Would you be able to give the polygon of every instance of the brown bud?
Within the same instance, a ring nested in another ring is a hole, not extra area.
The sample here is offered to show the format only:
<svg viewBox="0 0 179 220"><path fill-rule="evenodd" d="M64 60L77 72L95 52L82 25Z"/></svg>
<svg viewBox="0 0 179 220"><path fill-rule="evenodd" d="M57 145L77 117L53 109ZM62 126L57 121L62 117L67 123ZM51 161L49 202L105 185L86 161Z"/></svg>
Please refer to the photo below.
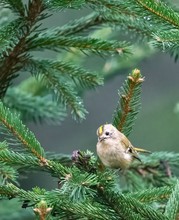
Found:
<svg viewBox="0 0 179 220"><path fill-rule="evenodd" d="M42 166L48 166L49 164L48 165L48 160L46 158L42 157L40 159L40 166L44 167Z"/></svg>
<svg viewBox="0 0 179 220"><path fill-rule="evenodd" d="M40 217L40 220L45 220L47 216L48 216L52 209L50 206L49 208L46 202L47 201L42 200L37 204L37 207L33 209L36 214Z"/></svg>

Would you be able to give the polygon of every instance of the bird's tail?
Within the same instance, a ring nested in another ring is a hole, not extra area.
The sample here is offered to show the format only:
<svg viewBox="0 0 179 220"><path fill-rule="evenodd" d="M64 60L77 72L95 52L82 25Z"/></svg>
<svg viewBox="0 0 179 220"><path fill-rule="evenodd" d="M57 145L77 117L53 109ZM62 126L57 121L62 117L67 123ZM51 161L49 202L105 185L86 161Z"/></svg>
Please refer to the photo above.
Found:
<svg viewBox="0 0 179 220"><path fill-rule="evenodd" d="M143 149L135 147L134 146L135 151L142 153L150 153L152 152L144 149Z"/></svg>

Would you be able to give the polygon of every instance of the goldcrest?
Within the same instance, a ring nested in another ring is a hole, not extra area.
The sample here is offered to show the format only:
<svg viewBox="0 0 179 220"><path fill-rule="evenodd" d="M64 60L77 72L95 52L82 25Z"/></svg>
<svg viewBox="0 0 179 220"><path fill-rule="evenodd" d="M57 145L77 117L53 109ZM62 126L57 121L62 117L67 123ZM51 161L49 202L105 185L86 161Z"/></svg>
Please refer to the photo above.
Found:
<svg viewBox="0 0 179 220"><path fill-rule="evenodd" d="M123 170L127 169L130 165L134 159L141 161L137 152L150 153L149 151L142 149L133 147L133 146L126 136L118 130L111 124L106 124L101 126L97 129L98 142L97 143L97 154L99 157L104 166L111 168L115 168L117 169L119 168Z"/></svg>

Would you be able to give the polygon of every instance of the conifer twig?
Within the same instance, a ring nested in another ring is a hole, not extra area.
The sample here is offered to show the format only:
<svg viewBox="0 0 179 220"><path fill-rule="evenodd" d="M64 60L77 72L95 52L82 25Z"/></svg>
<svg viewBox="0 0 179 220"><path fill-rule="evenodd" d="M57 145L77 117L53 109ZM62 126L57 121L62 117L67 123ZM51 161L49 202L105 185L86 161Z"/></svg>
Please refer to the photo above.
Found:
<svg viewBox="0 0 179 220"><path fill-rule="evenodd" d="M129 74L128 78L121 89L121 93L119 94L120 98L118 105L113 117L113 123L119 131L123 132L126 136L128 136L131 130L135 120L140 108L140 98L141 88L141 84L144 80L144 79L141 75L140 70L136 69L134 69L130 75Z"/></svg>
<svg viewBox="0 0 179 220"><path fill-rule="evenodd" d="M177 28L179 27L179 22L178 24L179 19L179 15L175 11L170 8L164 3L160 1L151 0L149 1L141 0L137 0L138 4L139 4L144 8L150 12L154 14L159 18L163 20L164 20Z"/></svg>

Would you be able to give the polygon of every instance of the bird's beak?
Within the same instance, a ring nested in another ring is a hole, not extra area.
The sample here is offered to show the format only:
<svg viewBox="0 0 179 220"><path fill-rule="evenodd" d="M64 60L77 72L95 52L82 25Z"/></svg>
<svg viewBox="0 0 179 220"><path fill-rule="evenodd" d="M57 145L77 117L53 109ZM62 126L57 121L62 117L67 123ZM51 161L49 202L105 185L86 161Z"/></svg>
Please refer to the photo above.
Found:
<svg viewBox="0 0 179 220"><path fill-rule="evenodd" d="M105 137L101 136L102 137L98 137L98 141L100 141L100 142L106 139Z"/></svg>

